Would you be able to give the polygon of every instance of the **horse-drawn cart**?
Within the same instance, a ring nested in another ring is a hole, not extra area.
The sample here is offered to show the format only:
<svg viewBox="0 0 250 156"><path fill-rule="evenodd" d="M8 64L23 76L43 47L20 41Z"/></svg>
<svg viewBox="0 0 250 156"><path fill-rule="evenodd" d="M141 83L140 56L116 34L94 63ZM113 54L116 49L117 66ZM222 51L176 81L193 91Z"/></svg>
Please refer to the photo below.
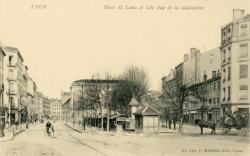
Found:
<svg viewBox="0 0 250 156"><path fill-rule="evenodd" d="M232 113L229 109L228 111L225 112L225 117L224 115L221 119L221 122L222 126L223 134L229 134L231 133L231 129L234 128L237 130L247 129L248 122L248 118L245 116L237 112Z"/></svg>

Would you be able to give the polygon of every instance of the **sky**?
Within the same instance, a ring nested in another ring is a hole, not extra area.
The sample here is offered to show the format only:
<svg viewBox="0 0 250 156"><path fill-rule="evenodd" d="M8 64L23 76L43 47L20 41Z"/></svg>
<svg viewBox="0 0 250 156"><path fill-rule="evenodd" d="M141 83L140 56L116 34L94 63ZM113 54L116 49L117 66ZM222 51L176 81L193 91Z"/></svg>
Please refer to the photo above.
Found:
<svg viewBox="0 0 250 156"><path fill-rule="evenodd" d="M140 0L58 0L0 0L0 37L2 46L8 46L17 47L20 51L24 58L24 63L29 69L28 73L35 81L39 90L49 97L59 98L62 90L67 91L73 81L80 79L86 79L91 78L92 74L99 73L102 75L107 72L116 75L120 74L128 66L132 64L144 67L149 76L151 89L160 91L162 77L183 60L184 53L189 53L189 49L193 47L200 49L203 52L220 46L220 31L222 26L232 21L233 8L246 10L246 13L250 13L250 0ZM121 5L140 6L180 6L199 6L205 8L200 10L149 10L145 9L141 10L130 10L104 9L104 5L115 6ZM32 5L35 6L39 4L47 5L45 9L32 9Z"/></svg>

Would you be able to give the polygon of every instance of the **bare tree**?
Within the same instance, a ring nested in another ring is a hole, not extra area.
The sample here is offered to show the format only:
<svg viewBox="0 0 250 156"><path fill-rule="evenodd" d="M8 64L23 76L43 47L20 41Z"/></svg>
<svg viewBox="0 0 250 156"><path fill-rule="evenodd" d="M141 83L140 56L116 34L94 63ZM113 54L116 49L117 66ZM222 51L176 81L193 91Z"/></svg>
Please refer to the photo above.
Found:
<svg viewBox="0 0 250 156"><path fill-rule="evenodd" d="M103 111L105 108L107 111L107 131L109 131L110 124L109 123L109 118L111 110L111 104L112 100L111 100L113 89L113 85L119 81L112 79L110 75L106 73L105 77L106 78L102 80L94 77L94 75L88 84L90 85L86 86L86 99L88 102L88 109L93 109L97 110L99 109L101 113L101 128L103 131L103 125L104 121L103 116L104 116Z"/></svg>
<svg viewBox="0 0 250 156"><path fill-rule="evenodd" d="M166 96L164 97L170 99L171 103L170 108L175 108L178 112L178 116L180 120L179 129L179 131L182 131L183 113L184 103L190 95L191 93L191 91L189 87L190 81L190 79L186 77L183 78L182 75L177 74L179 73L174 73L174 77L172 83L167 85L163 85L163 92Z"/></svg>
<svg viewBox="0 0 250 156"><path fill-rule="evenodd" d="M190 86L190 91L191 89L192 93L191 95L201 103L201 105L199 105L201 110L201 119L199 124L202 125L203 125L205 120L204 119L204 115L206 107L205 103L207 102L209 96L208 95L207 84L203 82L201 83ZM201 126L201 134L203 134L203 126Z"/></svg>
<svg viewBox="0 0 250 156"><path fill-rule="evenodd" d="M112 97L113 104L116 104L112 106L115 110L116 110L126 115L128 115L128 105L133 95L134 95L138 102L140 103L142 99L142 96L146 94L148 91L148 84L149 86L148 76L144 68L139 67L132 65L128 67L127 67L123 73L119 76L119 82L115 85L114 90Z"/></svg>

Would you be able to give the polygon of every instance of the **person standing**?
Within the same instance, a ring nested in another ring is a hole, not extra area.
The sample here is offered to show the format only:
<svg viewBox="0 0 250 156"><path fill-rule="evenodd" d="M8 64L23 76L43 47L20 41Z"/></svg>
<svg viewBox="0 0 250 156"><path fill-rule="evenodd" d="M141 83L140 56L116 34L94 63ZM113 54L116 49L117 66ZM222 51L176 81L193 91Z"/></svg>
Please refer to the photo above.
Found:
<svg viewBox="0 0 250 156"><path fill-rule="evenodd" d="M175 117L173 118L174 130L176 130L176 118Z"/></svg>
<svg viewBox="0 0 250 156"><path fill-rule="evenodd" d="M50 132L51 124L49 120L46 124L46 129L48 136L50 136Z"/></svg>
<svg viewBox="0 0 250 156"><path fill-rule="evenodd" d="M55 137L55 122L57 121L54 121L52 125L51 123L51 128L53 137Z"/></svg>
<svg viewBox="0 0 250 156"><path fill-rule="evenodd" d="M172 120L170 116L169 120L168 125L169 123L169 129L171 129Z"/></svg>

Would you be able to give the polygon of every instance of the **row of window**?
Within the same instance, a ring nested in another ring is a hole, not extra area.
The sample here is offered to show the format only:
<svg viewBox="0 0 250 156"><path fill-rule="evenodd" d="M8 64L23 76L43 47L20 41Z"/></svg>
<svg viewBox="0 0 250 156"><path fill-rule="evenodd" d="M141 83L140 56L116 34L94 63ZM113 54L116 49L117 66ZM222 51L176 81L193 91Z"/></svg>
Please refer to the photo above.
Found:
<svg viewBox="0 0 250 156"><path fill-rule="evenodd" d="M240 100L244 100L248 99L248 86L246 85L240 85L239 88L239 98ZM223 89L223 102L228 101L230 101L231 93L231 89L229 85L227 88L227 91L225 86ZM227 100L226 97L226 91L227 93Z"/></svg>
<svg viewBox="0 0 250 156"><path fill-rule="evenodd" d="M212 82L208 84L202 85L196 89L199 89L197 90L198 92L205 91L206 92L218 90L220 89L220 81L214 81L216 82Z"/></svg>
<svg viewBox="0 0 250 156"><path fill-rule="evenodd" d="M242 64L240 65L239 66L239 78L242 79L248 78L248 65L246 64ZM229 81L231 78L231 67L229 67L231 66L227 67L228 70L227 75L227 80ZM223 67L224 79L222 80L223 82L223 84L226 80L226 67L224 69Z"/></svg>
<svg viewBox="0 0 250 156"><path fill-rule="evenodd" d="M248 24L246 23L241 23L238 29L235 25L235 27L234 31L238 31L240 37L241 36L247 36L248 34ZM222 37L222 41L226 41L231 39L232 37L232 26L228 26L230 27L224 29L223 32Z"/></svg>
<svg viewBox="0 0 250 156"><path fill-rule="evenodd" d="M248 56L248 43L241 43L239 46L239 58L247 58ZM223 60L223 63L226 63L226 59L228 59L229 62L231 59L231 48L230 46L224 49L223 50L222 56Z"/></svg>

